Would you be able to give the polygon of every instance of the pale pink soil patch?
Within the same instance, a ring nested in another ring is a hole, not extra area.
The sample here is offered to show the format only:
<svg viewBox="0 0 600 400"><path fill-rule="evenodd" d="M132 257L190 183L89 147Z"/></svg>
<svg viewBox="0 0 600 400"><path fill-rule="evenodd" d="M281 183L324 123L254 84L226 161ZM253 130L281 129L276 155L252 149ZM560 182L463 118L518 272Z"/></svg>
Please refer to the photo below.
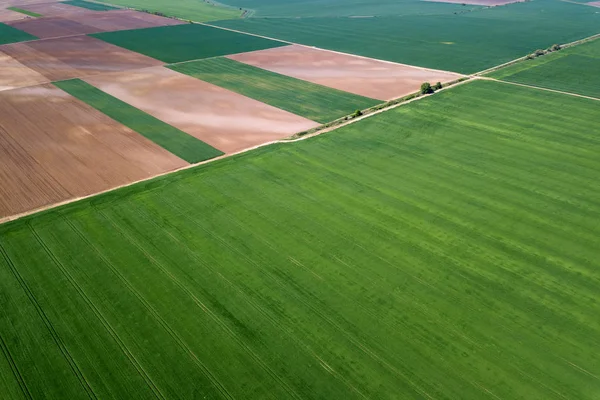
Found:
<svg viewBox="0 0 600 400"><path fill-rule="evenodd" d="M27 5L38 4L41 2L46 3L55 3L63 0L42 0L44 1L38 0L0 0L0 8L15 7L23 8Z"/></svg>
<svg viewBox="0 0 600 400"><path fill-rule="evenodd" d="M600 1L596 1L594 2L584 3L587 5L596 7L600 7Z"/></svg>
<svg viewBox="0 0 600 400"><path fill-rule="evenodd" d="M184 23L183 21L131 10L111 10L109 11L77 14L67 17L68 18L82 24L95 28L97 32L104 31L113 31L133 29L138 29L162 26L175 25L179 25Z"/></svg>
<svg viewBox="0 0 600 400"><path fill-rule="evenodd" d="M432 70L339 53L298 45L292 45L275 48L227 56L231 59L274 72L352 93L380 100L390 100L417 91L423 82L448 82L459 78L463 75L442 71Z"/></svg>
<svg viewBox="0 0 600 400"><path fill-rule="evenodd" d="M102 73L142 68L147 66L162 65L163 63L154 59L88 36L76 36L64 38L41 40L0 46L0 50L14 58L19 62L43 75L51 81L61 80Z"/></svg>
<svg viewBox="0 0 600 400"><path fill-rule="evenodd" d="M39 73L23 65L10 56L0 51L0 91L19 87L30 86L48 82L49 80Z"/></svg>
<svg viewBox="0 0 600 400"><path fill-rule="evenodd" d="M11 21L15 21L24 19L32 17L30 17L24 14L15 11L3 9L0 9L0 22L5 23Z"/></svg>
<svg viewBox="0 0 600 400"><path fill-rule="evenodd" d="M312 121L216 86L162 67L156 67L145 69L94 76L85 79L85 81L108 93L201 140L226 153L230 153L289 136L293 134L320 125Z"/></svg>
<svg viewBox="0 0 600 400"><path fill-rule="evenodd" d="M61 16L65 16L75 14L89 13L91 11L84 8L62 3L57 3L49 2L51 3L31 4L26 4L18 7L23 9L29 11L40 14L44 17Z"/></svg>
<svg viewBox="0 0 600 400"><path fill-rule="evenodd" d="M515 3L527 1L525 0L422 0L429 2L437 2L457 4L467 4L471 5L490 6L497 6Z"/></svg>
<svg viewBox="0 0 600 400"><path fill-rule="evenodd" d="M187 163L147 139L52 85L43 85L0 92L0 173L0 218L24 212L58 202L95 193L146 178L188 165Z"/></svg>
<svg viewBox="0 0 600 400"><path fill-rule="evenodd" d="M18 21L8 22L6 24L35 36L41 39L52 38L67 36L95 33L102 31L94 27L85 25L72 20L59 17L41 17L43 18L27 19Z"/></svg>

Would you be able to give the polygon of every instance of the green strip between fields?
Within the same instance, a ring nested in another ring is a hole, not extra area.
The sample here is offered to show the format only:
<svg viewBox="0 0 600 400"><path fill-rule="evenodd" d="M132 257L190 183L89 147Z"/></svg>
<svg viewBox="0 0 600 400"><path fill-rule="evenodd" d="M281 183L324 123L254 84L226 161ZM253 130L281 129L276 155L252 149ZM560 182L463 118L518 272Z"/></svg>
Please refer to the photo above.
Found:
<svg viewBox="0 0 600 400"><path fill-rule="evenodd" d="M7 10L9 10L17 12L34 17L42 17L42 14L37 13L26 10L16 7L8 7Z"/></svg>
<svg viewBox="0 0 600 400"><path fill-rule="evenodd" d="M270 105L321 123L326 123L350 114L358 109L362 110L381 103L381 101L353 94L272 72L226 58L214 58L169 66L173 70L225 88L248 97L253 98Z"/></svg>
<svg viewBox="0 0 600 400"><path fill-rule="evenodd" d="M54 85L66 92L79 99L159 145L187 162L196 163L219 156L224 153L194 137L118 99L79 79L74 79L66 81L55 82Z"/></svg>
<svg viewBox="0 0 600 400"><path fill-rule="evenodd" d="M26 41L35 40L39 38L37 37L6 24L0 23L0 45Z"/></svg>
<svg viewBox="0 0 600 400"><path fill-rule="evenodd" d="M63 1L62 3L70 5L95 11L104 11L117 10L120 8L107 5L89 2L82 0L69 0L67 1Z"/></svg>

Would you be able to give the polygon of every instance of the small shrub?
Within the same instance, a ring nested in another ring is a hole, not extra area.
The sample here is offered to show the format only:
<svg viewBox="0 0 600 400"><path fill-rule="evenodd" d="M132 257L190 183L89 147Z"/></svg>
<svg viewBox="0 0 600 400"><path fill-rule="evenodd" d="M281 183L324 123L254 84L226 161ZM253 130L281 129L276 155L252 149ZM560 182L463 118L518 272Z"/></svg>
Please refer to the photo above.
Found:
<svg viewBox="0 0 600 400"><path fill-rule="evenodd" d="M363 115L362 111L358 110L356 110L352 115L353 118L355 118Z"/></svg>
<svg viewBox="0 0 600 400"><path fill-rule="evenodd" d="M422 84L420 90L422 94L429 94L434 92L434 91L431 86L430 83L426 82Z"/></svg>
<svg viewBox="0 0 600 400"><path fill-rule="evenodd" d="M442 85L441 82L437 82L433 87L433 90L436 91L442 89Z"/></svg>

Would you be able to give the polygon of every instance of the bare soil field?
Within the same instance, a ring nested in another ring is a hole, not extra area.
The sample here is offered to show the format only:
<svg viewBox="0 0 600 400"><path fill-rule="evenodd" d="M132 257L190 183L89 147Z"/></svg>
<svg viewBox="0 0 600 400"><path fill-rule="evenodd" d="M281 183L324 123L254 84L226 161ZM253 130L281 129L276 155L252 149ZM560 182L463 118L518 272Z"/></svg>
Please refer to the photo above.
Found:
<svg viewBox="0 0 600 400"><path fill-rule="evenodd" d="M90 194L151 176L187 165L187 163L141 136L50 84L0 92L0 160L0 218L45 206L52 203Z"/></svg>
<svg viewBox="0 0 600 400"><path fill-rule="evenodd" d="M587 5L596 7L600 7L600 1L593 1L595 2L584 3Z"/></svg>
<svg viewBox="0 0 600 400"><path fill-rule="evenodd" d="M270 141L287 137L293 134L320 125L312 121L216 86L162 67L145 68L145 69L93 76L83 79L88 83L121 100L197 138L226 153L232 153Z"/></svg>
<svg viewBox="0 0 600 400"><path fill-rule="evenodd" d="M0 50L12 57L22 64L38 72L51 81L68 79L101 73L133 69L157 65L162 65L162 62L88 36L70 37L44 40L0 46Z"/></svg>
<svg viewBox="0 0 600 400"><path fill-rule="evenodd" d="M35 36L41 39L61 37L93 33L97 33L99 29L79 23L73 20L67 19L60 17L44 17L42 18L30 18L17 21L7 22L6 24Z"/></svg>
<svg viewBox="0 0 600 400"><path fill-rule="evenodd" d="M65 36L134 29L138 29L162 26L183 24L184 22L177 20L130 10L93 11L82 9L85 12L75 12L57 16L24 19L6 23L17 29L24 31L40 38L57 38ZM35 7L31 6L27 10ZM53 4L50 6L59 6Z"/></svg>
<svg viewBox="0 0 600 400"><path fill-rule="evenodd" d="M0 22L5 23L11 21L15 21L23 19L28 18L28 16L24 14L15 11L4 9L0 9Z"/></svg>
<svg viewBox="0 0 600 400"><path fill-rule="evenodd" d="M39 4L32 2L31 4L27 4L19 5L19 7L25 10L40 14L45 17L61 16L62 17L74 14L79 14L88 13L91 11L86 9L58 2L46 2Z"/></svg>
<svg viewBox="0 0 600 400"><path fill-rule="evenodd" d="M421 84L427 81L432 83L452 81L461 77L459 74L416 67L371 59L298 45L292 45L275 48L232 55L228 58L267 70L344 91L380 100L389 100L409 94L418 90Z"/></svg>
<svg viewBox="0 0 600 400"><path fill-rule="evenodd" d="M25 66L7 54L0 51L0 91L22 87L35 85L48 82L49 80L39 73Z"/></svg>

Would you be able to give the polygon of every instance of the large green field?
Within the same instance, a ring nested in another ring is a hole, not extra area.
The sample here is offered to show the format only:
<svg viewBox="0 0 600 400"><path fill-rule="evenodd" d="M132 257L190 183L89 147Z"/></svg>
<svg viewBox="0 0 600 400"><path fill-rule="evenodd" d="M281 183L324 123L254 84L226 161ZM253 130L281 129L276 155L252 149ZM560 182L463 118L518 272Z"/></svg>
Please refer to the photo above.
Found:
<svg viewBox="0 0 600 400"><path fill-rule="evenodd" d="M242 11L232 7L224 7L215 5L203 0L106 0L105 3L113 4L135 9L153 12L159 12L168 16L173 17L200 22L237 18L241 17Z"/></svg>
<svg viewBox="0 0 600 400"><path fill-rule="evenodd" d="M360 96L278 74L225 58L213 58L209 59L174 65L171 69L217 85L279 108L318 122L325 123L353 113L357 109L362 110L383 102Z"/></svg>
<svg viewBox="0 0 600 400"><path fill-rule="evenodd" d="M222 152L192 136L114 97L79 79L54 82L57 87L79 99L159 145L187 162L196 163L222 155Z"/></svg>
<svg viewBox="0 0 600 400"><path fill-rule="evenodd" d="M477 6L436 2L427 2L418 0L292 0L224 0L220 2L249 10L252 17L301 17L330 16L334 17L351 16L365 16L431 14L462 12L466 10L482 8Z"/></svg>
<svg viewBox="0 0 600 400"><path fill-rule="evenodd" d="M5 399L40 398L291 399L597 399L600 392L599 316L600 250L598 246L600 207L600 139L596 134L600 116L596 101L486 81L465 84L313 139L268 147L29 217L0 227L0 391Z"/></svg>
<svg viewBox="0 0 600 400"><path fill-rule="evenodd" d="M546 48L555 43L568 43L600 32L600 15L597 8L554 0L539 0L455 14L388 16L369 18L253 18L215 22L217 25L298 43L391 61L463 73L475 73L526 55L539 48Z"/></svg>
<svg viewBox="0 0 600 400"><path fill-rule="evenodd" d="M100 33L89 35L121 47L149 56L167 63L173 63L213 57L258 50L286 45L286 43L197 24L183 24L185 25L166 26L142 29Z"/></svg>
<svg viewBox="0 0 600 400"><path fill-rule="evenodd" d="M600 60L600 40L595 40L590 42L568 48L534 59L512 65L489 74L490 77L517 83L526 84L600 98Z"/></svg>
<svg viewBox="0 0 600 400"><path fill-rule="evenodd" d="M34 40L38 39L37 37L25 32L12 27L6 24L0 23L0 45L24 41Z"/></svg>

